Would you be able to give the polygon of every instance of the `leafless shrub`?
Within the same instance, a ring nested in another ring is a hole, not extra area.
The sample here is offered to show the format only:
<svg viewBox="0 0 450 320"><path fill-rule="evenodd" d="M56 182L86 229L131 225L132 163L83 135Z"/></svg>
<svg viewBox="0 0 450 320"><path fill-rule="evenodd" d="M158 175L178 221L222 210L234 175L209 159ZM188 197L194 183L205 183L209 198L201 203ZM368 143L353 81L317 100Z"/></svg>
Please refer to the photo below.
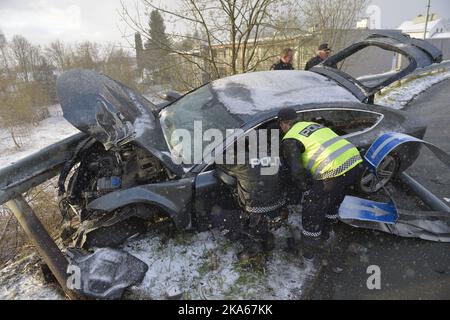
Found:
<svg viewBox="0 0 450 320"><path fill-rule="evenodd" d="M32 189L25 194L26 199L32 207L38 217L52 237L56 240L59 236L62 219L58 206L55 188L56 181L53 179L44 184ZM24 232L13 215L6 206L0 206L0 265L16 257L28 252L32 249L32 245Z"/></svg>

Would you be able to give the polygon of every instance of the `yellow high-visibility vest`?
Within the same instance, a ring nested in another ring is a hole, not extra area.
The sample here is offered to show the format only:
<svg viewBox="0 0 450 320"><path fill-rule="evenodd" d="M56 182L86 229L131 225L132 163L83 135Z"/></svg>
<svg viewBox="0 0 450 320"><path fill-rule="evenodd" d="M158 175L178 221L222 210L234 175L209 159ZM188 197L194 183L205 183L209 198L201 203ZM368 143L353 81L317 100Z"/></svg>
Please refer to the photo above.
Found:
<svg viewBox="0 0 450 320"><path fill-rule="evenodd" d="M339 136L330 129L322 125L312 122L298 122L286 133L283 139L295 139L299 141L304 145L305 149L299 160L303 165L312 175L315 180L320 180L337 177L352 169L357 165L363 161L359 152L355 146L345 139Z"/></svg>

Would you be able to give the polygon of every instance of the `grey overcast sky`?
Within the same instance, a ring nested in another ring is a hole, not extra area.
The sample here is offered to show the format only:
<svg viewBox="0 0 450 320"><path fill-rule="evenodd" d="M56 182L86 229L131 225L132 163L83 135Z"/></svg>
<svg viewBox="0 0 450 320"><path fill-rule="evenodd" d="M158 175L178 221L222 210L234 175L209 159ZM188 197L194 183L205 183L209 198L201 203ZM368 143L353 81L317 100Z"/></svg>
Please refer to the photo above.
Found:
<svg viewBox="0 0 450 320"><path fill-rule="evenodd" d="M45 44L52 40L59 39L69 42L88 40L102 42L114 42L128 45L118 28L123 30L124 26L117 11L120 7L120 0L0 0L0 28L9 40L15 34L20 34L26 37L34 43ZM420 13L425 14L427 0L369 0L372 4L379 7L381 28L395 28L402 22L411 18ZM431 12L435 12L446 18L450 18L450 0L431 0L432 5ZM172 6L179 0L159 0L166 6ZM123 0L128 6L132 7L140 0Z"/></svg>

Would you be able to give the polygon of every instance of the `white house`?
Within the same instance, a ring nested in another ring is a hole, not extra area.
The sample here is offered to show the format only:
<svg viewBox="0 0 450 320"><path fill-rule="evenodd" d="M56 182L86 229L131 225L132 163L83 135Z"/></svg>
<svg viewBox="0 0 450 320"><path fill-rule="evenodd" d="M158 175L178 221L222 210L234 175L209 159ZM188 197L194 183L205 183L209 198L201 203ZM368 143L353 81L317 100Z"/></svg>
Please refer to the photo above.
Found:
<svg viewBox="0 0 450 320"><path fill-rule="evenodd" d="M435 38L448 37L450 33L450 22L445 19L439 18L437 14L433 13L429 15L429 17L426 34L425 38ZM426 16L422 15L417 15L413 20L403 22L397 29L399 29L404 33L408 34L414 38L424 38L425 24Z"/></svg>

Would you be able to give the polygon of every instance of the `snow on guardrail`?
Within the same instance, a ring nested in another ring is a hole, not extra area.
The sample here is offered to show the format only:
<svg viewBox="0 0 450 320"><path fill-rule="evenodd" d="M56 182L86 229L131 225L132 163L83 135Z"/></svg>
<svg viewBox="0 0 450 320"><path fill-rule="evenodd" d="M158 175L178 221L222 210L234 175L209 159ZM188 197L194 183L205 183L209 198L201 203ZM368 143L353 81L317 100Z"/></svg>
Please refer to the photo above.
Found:
<svg viewBox="0 0 450 320"><path fill-rule="evenodd" d="M445 60L447 61L442 61L441 63L437 63L430 65L429 66L417 69L413 72L404 78L405 79L406 79L410 77L420 75L420 74L444 68L450 69L450 60ZM372 75L368 75L362 76L357 78L357 80L362 82L365 83L369 83L373 81L378 81L383 80L393 74L399 71L395 70L392 70L385 73Z"/></svg>

